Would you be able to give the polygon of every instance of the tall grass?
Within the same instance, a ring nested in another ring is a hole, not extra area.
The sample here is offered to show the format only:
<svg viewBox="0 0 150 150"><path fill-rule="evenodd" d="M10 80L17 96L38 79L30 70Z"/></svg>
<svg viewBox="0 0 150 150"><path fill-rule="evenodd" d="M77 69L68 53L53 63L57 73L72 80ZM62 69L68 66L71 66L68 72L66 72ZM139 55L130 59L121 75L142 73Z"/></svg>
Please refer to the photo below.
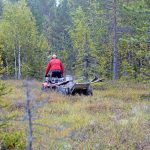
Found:
<svg viewBox="0 0 150 150"><path fill-rule="evenodd" d="M41 92L41 83L32 80L31 88L32 98L32 105L43 101L47 98L49 101L42 106L32 111L33 117L33 134L34 138L33 145L33 149L50 150L68 150L73 150L71 149L80 150L103 150L114 149L124 150L129 149L133 150L138 149L142 149L146 150L150 149L150 101L146 98L145 100L142 96L148 95L150 91L150 86L145 84L127 83L120 82L112 83L111 82L100 85L100 87L97 86L93 96L64 96L57 93L51 92L45 93ZM24 106L25 100L25 94L22 81L7 81L6 84L12 88L12 93L4 97L11 105L8 113L14 113L15 111L16 118L23 118L25 114L25 110ZM11 129L18 128L25 133L27 129L27 124L26 120L21 122L13 122L8 131L11 132ZM17 105L18 103L22 106Z"/></svg>

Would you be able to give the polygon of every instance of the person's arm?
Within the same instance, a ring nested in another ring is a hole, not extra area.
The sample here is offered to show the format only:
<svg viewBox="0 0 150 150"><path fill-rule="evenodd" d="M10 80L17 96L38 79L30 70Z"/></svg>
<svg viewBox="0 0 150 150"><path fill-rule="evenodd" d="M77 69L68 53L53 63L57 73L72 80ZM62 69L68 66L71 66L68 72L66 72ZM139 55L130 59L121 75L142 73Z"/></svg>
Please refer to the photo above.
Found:
<svg viewBox="0 0 150 150"><path fill-rule="evenodd" d="M51 66L51 62L49 62L46 67L45 74L46 77L49 71Z"/></svg>

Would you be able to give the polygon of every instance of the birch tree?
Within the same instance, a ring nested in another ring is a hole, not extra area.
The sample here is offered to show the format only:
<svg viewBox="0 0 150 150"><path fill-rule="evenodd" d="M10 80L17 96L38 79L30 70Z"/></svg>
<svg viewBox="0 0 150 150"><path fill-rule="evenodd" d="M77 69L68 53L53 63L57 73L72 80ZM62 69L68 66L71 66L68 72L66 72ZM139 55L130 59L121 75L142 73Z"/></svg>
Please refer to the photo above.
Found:
<svg viewBox="0 0 150 150"><path fill-rule="evenodd" d="M26 74L27 71L30 70L34 72L32 67L35 61L37 62L36 58L41 56L41 61L43 62L44 52L47 49L48 45L45 38L44 37L39 35L37 31L35 20L30 10L25 2L26 1L20 1L15 3L5 2L4 5L4 9L0 25L1 30L0 31L1 36L0 43L2 43L3 47L3 56L5 60L5 65L10 66L9 70L9 74L14 72L15 76L15 78L19 79ZM42 55L41 55L40 51L43 51ZM39 64L41 63L40 61Z"/></svg>

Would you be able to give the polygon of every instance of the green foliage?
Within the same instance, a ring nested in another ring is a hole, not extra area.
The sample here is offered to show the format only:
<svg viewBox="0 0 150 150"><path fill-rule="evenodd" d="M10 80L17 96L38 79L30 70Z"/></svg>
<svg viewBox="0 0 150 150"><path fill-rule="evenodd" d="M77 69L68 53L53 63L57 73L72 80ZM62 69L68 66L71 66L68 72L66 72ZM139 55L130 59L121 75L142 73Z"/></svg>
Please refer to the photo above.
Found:
<svg viewBox="0 0 150 150"><path fill-rule="evenodd" d="M149 25L148 14L149 10L147 9L145 4L144 1L142 1L137 3L133 3L129 6L125 6L124 4L123 12L124 16L122 16L122 24L132 27L132 31L127 34L125 33L120 40L120 48L124 51L120 51L120 54L122 58L122 66L124 66L124 62L126 61L126 65L130 66L130 71L129 73L126 69L127 74L121 74L122 78L124 75L128 78L131 77L131 79L139 79L142 81L146 80L147 77L143 75L143 70L148 70L143 68L147 68L148 63L146 58L149 52L148 51L148 45L146 42L148 39L148 32L149 28L148 23ZM142 74L142 79L141 77Z"/></svg>
<svg viewBox="0 0 150 150"><path fill-rule="evenodd" d="M3 7L2 4L3 6L2 0L0 0L0 15L1 17Z"/></svg>
<svg viewBox="0 0 150 150"><path fill-rule="evenodd" d="M43 76L44 66L47 60L47 56L54 52L57 52L60 59L62 59L65 66L66 73L70 73L79 76L83 75L87 77L96 74L111 79L113 72L113 44L114 14L114 0L89 1L83 0L62 0L57 3L56 0L48 0L44 1L38 0L37 1L33 0L13 0L9 1L0 2L0 13L1 17L0 28L0 47L2 59L6 68L6 74L16 76L21 68L22 77L30 76L37 77ZM148 0L127 1L119 0L116 3L117 39L118 58L117 65L117 75L120 79L131 80L129 79L140 81L148 82L149 78L149 44L149 9L150 5ZM20 62L18 61L19 56L19 50L20 52Z"/></svg>
<svg viewBox="0 0 150 150"><path fill-rule="evenodd" d="M0 82L0 108L2 104L2 96L6 94L7 94L8 91L7 90L6 86L2 81L1 79ZM0 57L0 78L1 76L4 72L3 63L1 59L1 54Z"/></svg>
<svg viewBox="0 0 150 150"><path fill-rule="evenodd" d="M95 47L93 42L90 36L91 36L91 32L89 27L88 24L89 24L88 19L86 16L85 12L83 11L81 7L79 7L71 14L72 16L73 21L73 25L74 26L70 27L70 34L73 44L73 48L74 48L73 52L76 57L75 66L75 72L77 76L81 76L83 75L88 77L89 74L91 74L93 65L95 63L92 56L93 52L94 50L95 52Z"/></svg>
<svg viewBox="0 0 150 150"><path fill-rule="evenodd" d="M10 113L10 105L11 105L7 98L5 96L12 93L11 92L10 87L8 88L5 83L1 80L0 81L0 114L0 149L3 150L7 149L16 150L21 150L25 149L25 136L22 131L18 131L15 129L9 131L10 128L12 127L11 120L17 116L15 115L17 115L15 111L11 111Z"/></svg>
<svg viewBox="0 0 150 150"><path fill-rule="evenodd" d="M15 113L11 112L13 113L10 114L5 113L7 114L3 113L8 110L6 109L8 109L10 105L9 102L6 101L4 97L6 95L11 93L11 89L7 87L5 83L4 82L0 80L0 110L3 112L0 112L0 119L1 117L0 124L0 128L5 127L8 125L10 120L15 117Z"/></svg>
<svg viewBox="0 0 150 150"><path fill-rule="evenodd" d="M5 149L14 150L24 150L26 145L25 138L24 134L20 131L14 131L9 133L7 132L1 132L0 137L1 144L0 147L1 150L7 150Z"/></svg>
<svg viewBox="0 0 150 150"><path fill-rule="evenodd" d="M5 71L5 67L4 69L2 58L1 60L1 54L0 57L0 78L1 76Z"/></svg>
<svg viewBox="0 0 150 150"><path fill-rule="evenodd" d="M6 2L4 6L4 9L1 22L0 25L0 30L1 28L0 35L1 37L0 42L3 46L3 51L2 56L7 66L14 68L14 70L8 70L7 74L17 74L19 69L21 69L22 76L24 77L27 75L32 75L29 73L25 73L24 70L24 65L22 66L20 65L25 64L27 64L25 66L28 66L29 70L32 70L35 74L35 63L38 69L40 69L43 67L39 64L44 64L44 58L46 54L44 51L48 48L47 40L43 37L45 36L40 36L37 30L34 17L33 17L31 12L24 1L18 1L20 2L12 3ZM41 57L41 62L39 60L37 63L37 57Z"/></svg>
<svg viewBox="0 0 150 150"><path fill-rule="evenodd" d="M7 93L9 91L6 90L6 86L0 79L0 100L1 98L1 97Z"/></svg>

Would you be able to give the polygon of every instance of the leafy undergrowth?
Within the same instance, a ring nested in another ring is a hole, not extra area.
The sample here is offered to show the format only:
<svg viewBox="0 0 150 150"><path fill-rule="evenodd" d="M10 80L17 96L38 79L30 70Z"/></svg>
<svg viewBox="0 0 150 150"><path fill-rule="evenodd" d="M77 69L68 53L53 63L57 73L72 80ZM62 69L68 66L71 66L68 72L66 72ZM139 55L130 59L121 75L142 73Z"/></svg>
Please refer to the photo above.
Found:
<svg viewBox="0 0 150 150"><path fill-rule="evenodd" d="M114 83L110 82L101 85L103 86L95 89L93 96L64 96L57 93L48 92L46 93L41 91L41 83L35 81L31 81L30 88L32 102L31 103L32 107L33 131L33 150L72 150L103 150L114 149L124 150L128 149L133 150L146 150L150 149L150 102L149 98L150 90L150 86L145 84L128 83L118 82ZM27 139L28 123L26 119L26 114L25 110L26 104L26 90L23 81L6 81L6 84L12 89L11 93L3 97L9 105L5 114L14 114L15 118L10 121L10 125L8 125L7 130L9 132L16 129L23 134L22 140ZM27 145L27 140L23 143ZM38 106L40 107L33 107Z"/></svg>

